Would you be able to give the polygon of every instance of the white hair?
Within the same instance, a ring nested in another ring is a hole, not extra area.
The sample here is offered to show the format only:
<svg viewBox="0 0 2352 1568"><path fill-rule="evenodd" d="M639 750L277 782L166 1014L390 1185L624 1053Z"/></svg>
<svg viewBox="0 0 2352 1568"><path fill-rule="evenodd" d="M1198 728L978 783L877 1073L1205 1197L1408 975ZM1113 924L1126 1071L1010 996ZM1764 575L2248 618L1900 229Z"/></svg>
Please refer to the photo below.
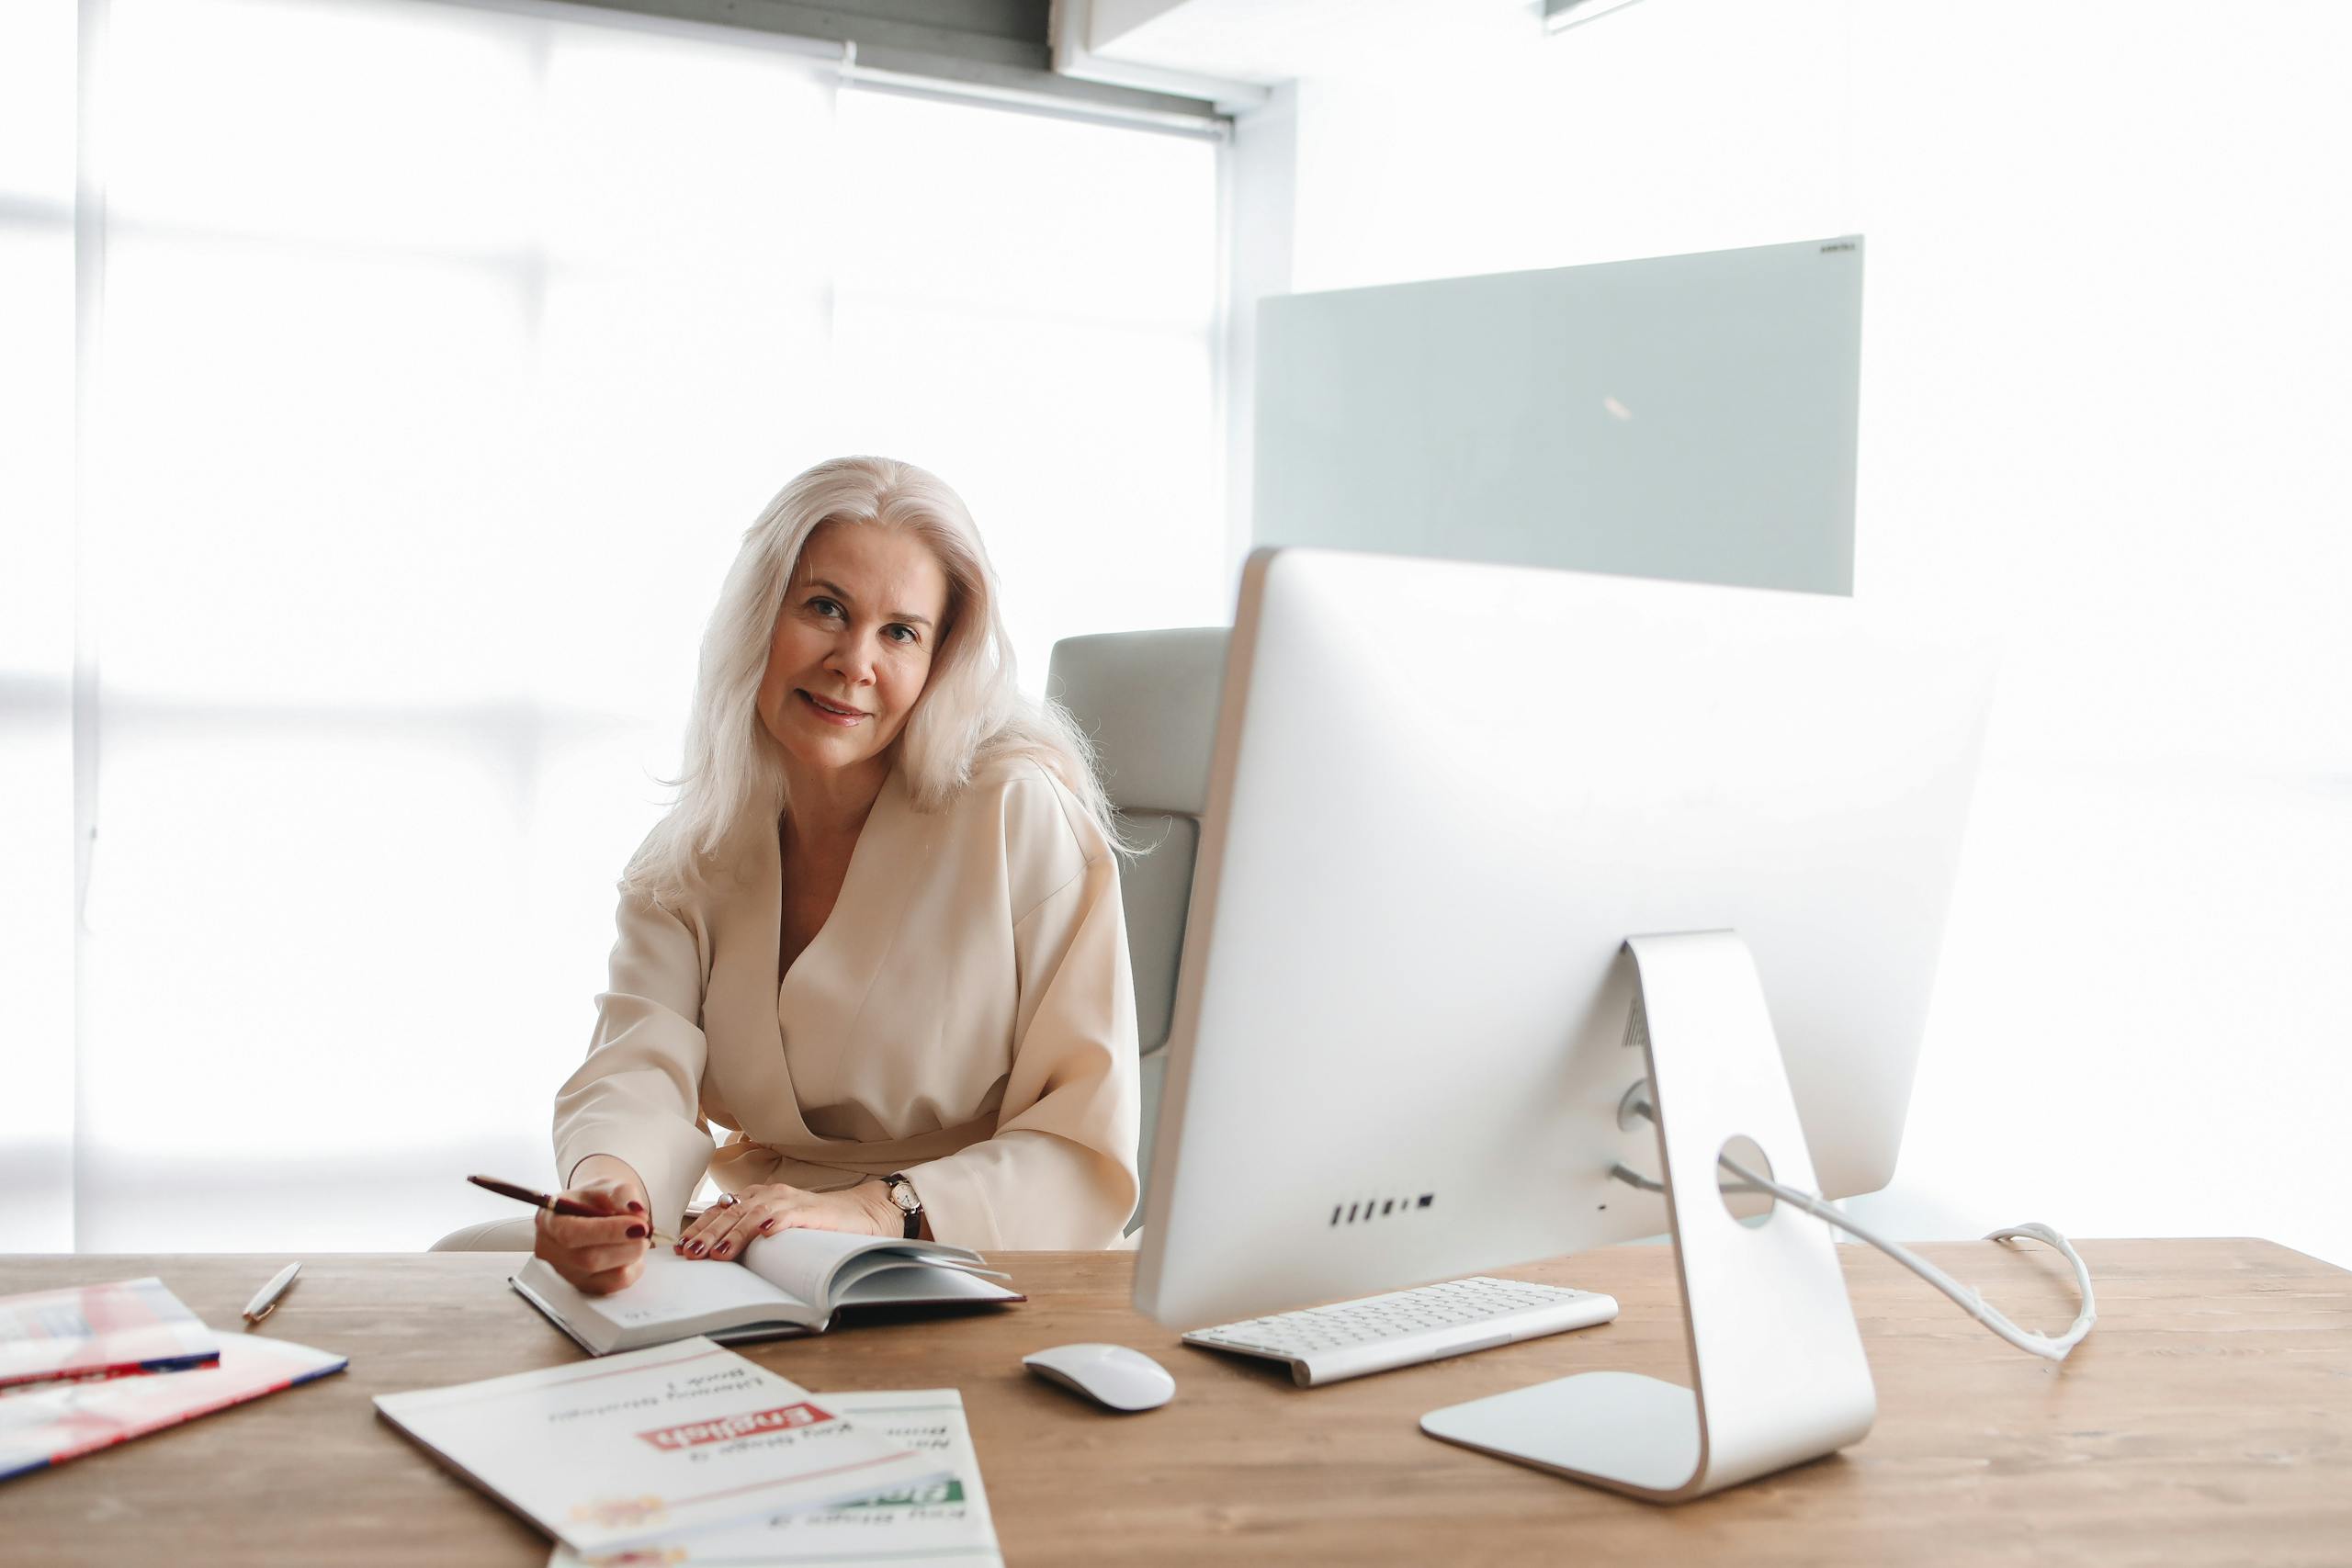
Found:
<svg viewBox="0 0 2352 1568"><path fill-rule="evenodd" d="M968 509L950 487L921 468L879 457L848 457L820 463L788 482L747 530L703 639L695 700L686 732L678 797L623 873L622 890L673 907L706 880L720 845L749 819L775 819L788 805L778 750L757 713L757 700L779 614L802 552L817 529L829 525L876 525L910 530L934 554L949 582L944 628L925 685L893 747L917 811L935 811L953 800L984 765L1005 760L1031 760L1063 783L1114 848L1126 848L1095 773L1090 745L1060 705L1030 703L1017 688L1014 654L999 614L996 578Z"/></svg>

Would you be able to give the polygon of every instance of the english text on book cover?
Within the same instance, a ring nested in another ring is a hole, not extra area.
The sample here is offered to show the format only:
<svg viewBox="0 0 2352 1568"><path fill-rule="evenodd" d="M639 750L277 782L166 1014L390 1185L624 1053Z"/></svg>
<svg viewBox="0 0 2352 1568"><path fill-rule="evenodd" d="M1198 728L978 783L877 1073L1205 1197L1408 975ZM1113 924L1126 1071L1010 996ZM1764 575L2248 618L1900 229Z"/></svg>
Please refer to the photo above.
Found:
<svg viewBox="0 0 2352 1568"><path fill-rule="evenodd" d="M820 1396L706 1338L696 1337L641 1351L447 1388L377 1397L381 1415L550 1534L582 1554L606 1553L775 1513L821 1507L930 1482L944 1473L938 1456L914 1453L854 1427Z"/></svg>

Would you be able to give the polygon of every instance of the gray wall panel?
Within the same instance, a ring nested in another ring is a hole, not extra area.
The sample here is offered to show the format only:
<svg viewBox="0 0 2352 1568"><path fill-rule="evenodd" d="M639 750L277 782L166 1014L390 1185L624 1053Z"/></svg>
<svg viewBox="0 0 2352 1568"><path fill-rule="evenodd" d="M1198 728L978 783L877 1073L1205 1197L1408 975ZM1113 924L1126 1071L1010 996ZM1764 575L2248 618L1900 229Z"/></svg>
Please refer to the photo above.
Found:
<svg viewBox="0 0 2352 1568"><path fill-rule="evenodd" d="M1839 593L1851 592L1862 253L1851 237L1734 251L1278 298L1261 307L1254 542L1317 545Z"/></svg>

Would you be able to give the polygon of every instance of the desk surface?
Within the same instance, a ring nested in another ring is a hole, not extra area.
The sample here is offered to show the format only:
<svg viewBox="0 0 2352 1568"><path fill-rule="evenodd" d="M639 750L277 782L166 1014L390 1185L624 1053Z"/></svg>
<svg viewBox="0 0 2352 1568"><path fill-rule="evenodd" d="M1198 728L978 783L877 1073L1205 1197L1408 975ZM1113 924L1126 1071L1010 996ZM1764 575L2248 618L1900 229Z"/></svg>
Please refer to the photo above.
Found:
<svg viewBox="0 0 2352 1568"><path fill-rule="evenodd" d="M1844 1453L1678 1509L1648 1506L1437 1442L1416 1429L1425 1410L1579 1371L1614 1367L1681 1379L1685 1361L1666 1248L1616 1248L1505 1272L1611 1292L1624 1309L1614 1325L1313 1390L1295 1388L1284 1371L1186 1348L1128 1304L1133 1254L999 1254L1032 1303L987 1315L847 1328L816 1339L744 1347L744 1352L818 1391L960 1386L1007 1560L1012 1563L1528 1562L2343 1563L2352 1559L2352 1274L2261 1240L2085 1242L2102 1312L2095 1334L2062 1368L2014 1351L1874 1251L1840 1248L1879 1393L1875 1430ZM371 1395L566 1362L578 1352L503 1284L514 1257L446 1254L316 1257L264 1332L349 1354L348 1372L0 1485L0 1531L11 1562L543 1563L546 1544L372 1416ZM281 1258L220 1256L0 1258L0 1293L155 1272L209 1323L225 1325ZM1023 1372L1018 1357L1039 1347L1085 1339L1128 1343L1162 1359L1180 1382L1175 1403L1143 1416L1106 1416ZM2072 1314L2070 1273L2054 1254L1962 1242L1920 1249L2030 1325L2061 1326Z"/></svg>

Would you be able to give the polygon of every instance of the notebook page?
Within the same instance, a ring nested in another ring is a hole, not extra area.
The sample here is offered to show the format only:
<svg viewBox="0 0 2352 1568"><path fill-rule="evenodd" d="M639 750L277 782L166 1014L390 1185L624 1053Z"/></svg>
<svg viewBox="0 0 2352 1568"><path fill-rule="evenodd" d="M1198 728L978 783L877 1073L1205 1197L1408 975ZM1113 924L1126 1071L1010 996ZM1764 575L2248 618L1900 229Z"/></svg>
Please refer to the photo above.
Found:
<svg viewBox="0 0 2352 1568"><path fill-rule="evenodd" d="M742 1266L798 1300L813 1303L823 1302L824 1282L841 1261L865 1250L906 1245L898 1239L797 1228L756 1237L743 1251Z"/></svg>
<svg viewBox="0 0 2352 1568"><path fill-rule="evenodd" d="M693 1261L664 1253L649 1256L640 1280L621 1292L593 1297L567 1282L541 1259L529 1259L515 1274L514 1282L574 1333L605 1347L629 1333L643 1332L655 1340L675 1336L676 1325L706 1321L709 1314L749 1303L764 1317L783 1322L801 1321L810 1315L803 1303L786 1300L783 1292L742 1269L722 1263Z"/></svg>
<svg viewBox="0 0 2352 1568"><path fill-rule="evenodd" d="M746 1303L775 1306L786 1292L746 1269L723 1261L684 1258L663 1249L648 1254L640 1278L624 1290L593 1300L593 1308L625 1328L658 1324ZM811 1298L795 1296L796 1303L806 1307Z"/></svg>

